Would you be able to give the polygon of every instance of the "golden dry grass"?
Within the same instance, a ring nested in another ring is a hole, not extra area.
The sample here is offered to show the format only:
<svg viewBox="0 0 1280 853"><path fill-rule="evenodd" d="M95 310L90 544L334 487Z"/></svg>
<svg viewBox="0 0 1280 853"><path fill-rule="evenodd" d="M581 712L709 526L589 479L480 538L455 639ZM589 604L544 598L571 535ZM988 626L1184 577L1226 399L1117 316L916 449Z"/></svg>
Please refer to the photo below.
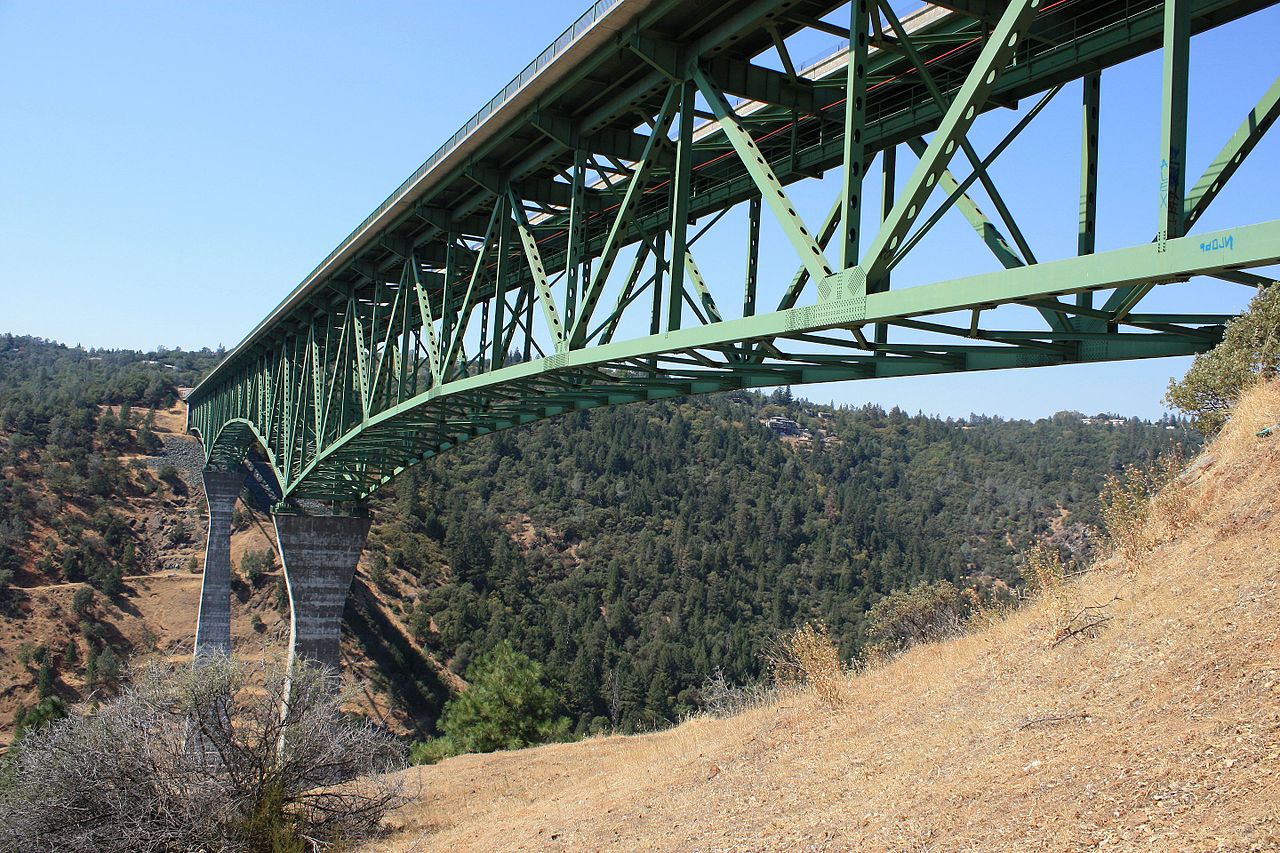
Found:
<svg viewBox="0 0 1280 853"><path fill-rule="evenodd" d="M1151 547L1136 571L1114 558L1083 578L1074 592L1083 605L1111 602L1098 637L1054 643L1056 605L1045 599L977 633L919 648L848 680L842 706L832 709L811 692L788 694L777 702L728 719L696 719L666 732L636 737L611 737L508 753L461 757L404 772L416 799L394 818L396 832L366 850L597 851L1075 850L1242 851L1280 850L1280 638L1280 437L1254 438L1259 427L1280 421L1280 385L1257 388L1242 403L1235 421L1192 467L1180 496L1152 511Z"/></svg>

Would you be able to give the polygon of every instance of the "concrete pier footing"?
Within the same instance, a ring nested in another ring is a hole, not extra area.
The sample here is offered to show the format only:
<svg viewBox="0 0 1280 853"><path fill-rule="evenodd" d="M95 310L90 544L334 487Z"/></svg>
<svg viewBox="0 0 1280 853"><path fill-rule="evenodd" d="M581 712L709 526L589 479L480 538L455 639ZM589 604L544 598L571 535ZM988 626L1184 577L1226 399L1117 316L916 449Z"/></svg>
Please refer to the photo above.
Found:
<svg viewBox="0 0 1280 853"><path fill-rule="evenodd" d="M365 543L370 525L369 517L333 516L315 516L278 514L274 517L291 607L291 639L289 661L291 667L295 659L304 658L336 670L339 666L339 649L343 611L356 566Z"/></svg>
<svg viewBox="0 0 1280 853"><path fill-rule="evenodd" d="M229 655L231 651L230 615L231 599L231 563L230 544L232 511L243 487L245 476L243 469L225 470L205 469L202 474L209 513L209 525L195 642L194 657L197 664L203 659L216 655Z"/></svg>

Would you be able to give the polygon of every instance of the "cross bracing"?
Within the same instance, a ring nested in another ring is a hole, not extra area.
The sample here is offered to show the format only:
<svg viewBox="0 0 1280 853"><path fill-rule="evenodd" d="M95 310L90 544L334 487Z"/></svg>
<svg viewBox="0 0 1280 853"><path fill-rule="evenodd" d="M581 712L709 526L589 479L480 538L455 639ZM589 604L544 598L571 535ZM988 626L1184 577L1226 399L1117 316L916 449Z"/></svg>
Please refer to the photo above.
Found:
<svg viewBox="0 0 1280 853"><path fill-rule="evenodd" d="M253 441L262 445L288 497L360 501L408 466L483 434L576 410L689 394L754 387L1184 355L1203 351L1219 340L1227 314L1144 312L1142 302L1157 285L1197 286L1192 277L1213 276L1252 286L1270 281L1252 270L1280 262L1280 221L1265 221L1209 233L1189 233L1280 112L1280 82L1259 85L1261 98L1237 128L1221 128L1222 151L1199 178L1186 172L1187 66L1193 36L1271 5L1257 0L1026 0L938 3L899 17L889 3L764 0L753 2L618 0L598 6L534 67L388 200L224 360L189 397L190 425L201 435L211 466L236 461ZM1153 50L1162 56L1160 174L1150 181L1152 243L1096 253L1098 107L1107 68ZM990 167L1020 154L1017 137L1068 84L1082 92L1078 256L1046 262L1034 255L1035 236L1020 228ZM943 217L963 217L991 255L992 272L921 285L895 284L893 272ZM744 273L703 269L698 241L727 211L745 210ZM761 227L780 229L796 269L775 303L760 277ZM787 45L806 30L846 37L850 46L807 68L798 66ZM968 136L976 121L1025 100L1030 105L997 145L979 152ZM841 175L827 216L806 220L792 194L829 171ZM864 189L885 186L874 210L864 210ZM1009 322L1010 306L1021 310L1029 322Z"/></svg>

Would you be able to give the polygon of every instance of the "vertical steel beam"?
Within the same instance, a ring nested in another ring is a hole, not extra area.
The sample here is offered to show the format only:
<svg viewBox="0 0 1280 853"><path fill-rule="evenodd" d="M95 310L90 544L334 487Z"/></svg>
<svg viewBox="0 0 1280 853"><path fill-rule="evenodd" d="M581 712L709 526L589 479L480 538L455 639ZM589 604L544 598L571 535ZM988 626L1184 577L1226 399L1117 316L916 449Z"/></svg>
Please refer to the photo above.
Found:
<svg viewBox="0 0 1280 853"><path fill-rule="evenodd" d="M1089 255L1094 253L1096 248L1096 224L1098 177L1100 93L1101 72L1095 72L1083 77L1082 116L1082 132L1080 206L1078 228L1078 255ZM1091 308L1093 295L1088 290L1076 294L1077 307Z"/></svg>
<svg viewBox="0 0 1280 853"><path fill-rule="evenodd" d="M408 388L410 369L409 364L410 360L409 355L414 346L413 342L410 303L407 292L412 285L412 278L409 273L408 268L413 258L406 258L399 286L401 309L400 321L401 339L397 348L396 368L397 376L397 387L395 404L398 405L413 394Z"/></svg>
<svg viewBox="0 0 1280 853"><path fill-rule="evenodd" d="M665 251L666 237L666 230L659 230L655 236L655 268L650 326L650 335L658 335L661 330L662 299L664 291L664 273L666 269Z"/></svg>
<svg viewBox="0 0 1280 853"><path fill-rule="evenodd" d="M536 301L534 293L534 284L531 279L526 285L524 330L525 334L523 353L523 360L527 362L532 359L534 305Z"/></svg>
<svg viewBox="0 0 1280 853"><path fill-rule="evenodd" d="M859 235L861 215L861 191L866 162L863 138L865 119L866 74L868 42L869 0L851 0L850 51L847 66L845 118L843 191L841 196L843 231L839 252L839 267L843 270L855 266L859 258Z"/></svg>
<svg viewBox="0 0 1280 853"><path fill-rule="evenodd" d="M1164 21L1160 166L1160 195L1157 247L1162 252L1168 240L1182 236L1185 190L1185 157L1187 134L1187 105L1190 26L1190 0L1165 0Z"/></svg>
<svg viewBox="0 0 1280 853"><path fill-rule="evenodd" d="M364 329L364 325L359 315L359 304L353 288L348 303L353 325L354 341L356 348L356 367L358 380L362 418L367 420L369 414L370 392L370 375L368 346Z"/></svg>
<svg viewBox="0 0 1280 853"><path fill-rule="evenodd" d="M441 311L441 335L436 359L439 369L434 383L438 385L444 381L447 368L444 363L445 349L452 338L453 314L450 307L454 288L454 279L458 275L459 255L456 244L458 235L451 231L447 233L444 279L442 286Z"/></svg>
<svg viewBox="0 0 1280 853"><path fill-rule="evenodd" d="M421 320L422 330L425 335L429 370L433 385L439 385L442 381L439 350L435 326L435 318L430 305L429 294L421 279L420 268L417 258L413 255L408 262L411 267L412 282L417 296ZM447 264L444 286L447 293L448 278L448 264Z"/></svg>
<svg viewBox="0 0 1280 853"><path fill-rule="evenodd" d="M324 360L321 355L322 349L316 330L316 320L311 323L310 341L311 339L310 356L312 365L311 376L313 403L313 426L318 454L323 444L323 424L326 369ZM328 355L328 332L331 315L326 315L324 321L326 326L323 352Z"/></svg>
<svg viewBox="0 0 1280 853"><path fill-rule="evenodd" d="M504 211L500 218L497 239L497 258L494 276L495 282L493 305L493 317L492 352L490 360L490 370L496 370L504 367L506 354L505 318L507 280L511 267L509 255L512 216L510 211L505 209L509 202L508 198L500 197L496 203L504 205Z"/></svg>
<svg viewBox="0 0 1280 853"><path fill-rule="evenodd" d="M1187 103L1190 27L1189 20L1189 0L1166 0L1164 11L1161 131L1160 154L1159 210L1155 242L1158 252L1163 252L1169 240L1183 236L1185 216L1185 153L1187 134ZM1113 322L1121 320L1154 288L1154 281L1117 289L1107 300L1103 309L1113 314Z"/></svg>
<svg viewBox="0 0 1280 853"><path fill-rule="evenodd" d="M896 145L891 145L881 151L881 225L888 221L893 208L896 196ZM889 290L891 281L891 271L887 268L875 279L868 279L867 287L868 293L884 292ZM887 344L887 324L879 322L874 325L874 342L878 344Z"/></svg>
<svg viewBox="0 0 1280 853"><path fill-rule="evenodd" d="M564 320L566 329L573 329L577 311L578 293L585 288L586 279L579 280L583 273L585 257L586 183L586 163L587 153L579 146L573 151L574 159L571 175L571 200L569 214L566 290Z"/></svg>
<svg viewBox="0 0 1280 853"><path fill-rule="evenodd" d="M676 168L671 184L671 246L669 270L670 277L667 310L667 331L675 331L681 327L681 322L685 269L684 259L687 251L687 243L693 157L693 134L695 119L695 83L691 80L681 83L680 94Z"/></svg>
<svg viewBox="0 0 1280 853"><path fill-rule="evenodd" d="M748 238L746 276L744 292L743 317L754 316L756 311L756 300L759 266L760 230L762 206L762 199L758 195L751 198L748 210Z"/></svg>

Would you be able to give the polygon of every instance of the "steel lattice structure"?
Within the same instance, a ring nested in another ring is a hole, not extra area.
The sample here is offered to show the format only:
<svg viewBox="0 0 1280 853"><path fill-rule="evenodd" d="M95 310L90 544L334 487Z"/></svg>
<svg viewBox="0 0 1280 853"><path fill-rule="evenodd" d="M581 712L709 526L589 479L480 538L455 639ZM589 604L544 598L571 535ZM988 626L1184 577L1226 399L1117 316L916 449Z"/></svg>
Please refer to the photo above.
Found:
<svg viewBox="0 0 1280 853"><path fill-rule="evenodd" d="M740 388L1195 354L1219 341L1227 314L1142 314L1139 302L1155 287L1209 275L1253 286L1270 282L1248 269L1280 262L1280 220L1192 235L1188 233L1280 112L1280 79L1273 83L1198 181L1187 180L1187 62L1192 36L1272 5L1259 0L953 0L898 18L888 2L805 0L602 0L400 188L189 395L189 426L201 436L211 467L238 461L253 441L264 448L287 497L358 502L414 463L480 435L578 409ZM1156 49L1163 55L1159 197L1152 177L1152 243L1095 254L1099 101L1102 70ZM989 168L1064 84L1084 81L1078 256L1039 263L999 192ZM891 272L945 213L964 216L991 250L993 273L915 286L891 286ZM739 205L746 210L746 273L730 292L709 284L695 260L696 220L713 223ZM796 254L797 270L776 307L757 305L761 224L774 219ZM843 175L829 213L822 222L804 222L787 190L828 170ZM967 134L984 114L1030 98L1035 104L986 156L978 155ZM851 38L848 50L798 71L786 41L806 28ZM1036 328L1008 328L992 309L1024 305ZM878 210L863 210L863 182L882 184ZM969 191L979 184L995 209L996 221L981 212ZM757 59L772 48L785 70L765 68ZM847 8L848 27L825 20ZM962 160L969 175L959 179L950 166Z"/></svg>

